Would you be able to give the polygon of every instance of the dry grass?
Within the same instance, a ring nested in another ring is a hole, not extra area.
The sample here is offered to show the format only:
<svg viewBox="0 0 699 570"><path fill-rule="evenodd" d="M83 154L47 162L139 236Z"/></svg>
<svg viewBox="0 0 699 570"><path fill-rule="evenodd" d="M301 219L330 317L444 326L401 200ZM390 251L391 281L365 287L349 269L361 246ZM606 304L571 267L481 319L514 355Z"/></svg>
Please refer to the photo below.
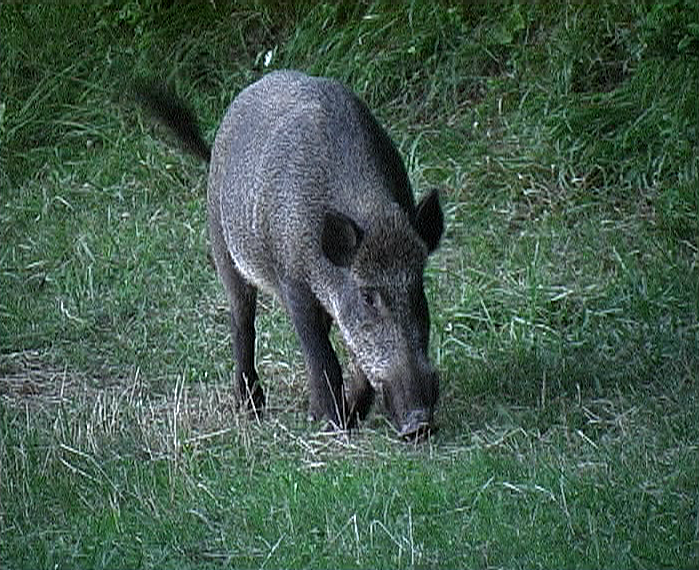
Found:
<svg viewBox="0 0 699 570"><path fill-rule="evenodd" d="M172 549L171 556L195 565L213 562L259 564L306 559L294 550L301 532L318 532L319 514L323 522L322 557L341 547L360 566L381 551L399 566L463 560L457 553L472 552L468 560L501 560L500 548L488 538L496 517L500 534L509 535L508 517L538 546L526 556L542 556L540 528L572 545L576 556L599 563L616 558L610 536L629 542L631 550L624 560L644 564L642 537L646 534L670 535L688 522L696 546L699 521L691 506L696 499L688 466L697 464L699 448L689 432L698 403L647 388L603 398L575 397L570 402L547 394L543 385L536 407L499 404L497 395L484 394L467 402L443 402L441 416L451 418L434 440L415 447L397 446L390 429L377 419L349 438L299 423L297 408L272 410L261 423L236 411L233 390L225 380L191 381L182 376L165 392L157 393L140 374L107 382L46 364L49 355L30 351L3 356L0 395L5 427L16 431L0 438L0 462L14 478L3 482L9 496L19 496L28 512L40 506L34 481L41 478L58 491L67 479L82 508L96 514L107 508L124 538L135 532L150 544ZM144 508L158 526L183 515L190 530L196 519L213 534L181 549L177 542L188 544L188 533L166 539L148 536L144 520L130 531L129 520ZM221 520L221 513L236 513L241 503L245 505L248 529ZM15 534L22 519L4 509L4 533ZM51 494L43 509L62 520L60 495ZM453 431L454 414L470 413L469 429ZM694 547L681 541L666 555L683 558ZM452 543L466 527L470 529L466 548ZM23 540L35 545L43 541L25 528ZM559 552L543 556L550 562L570 560ZM534 418L556 413L554 420L538 426ZM307 499L290 503L298 488ZM437 542L428 529L442 528ZM338 484L344 495L330 500ZM650 508L658 518L641 515ZM117 548L129 550L119 538Z"/></svg>
<svg viewBox="0 0 699 570"><path fill-rule="evenodd" d="M200 450L211 450L219 445L240 448L252 459L266 445L277 454L283 450L311 467L323 467L324 458L348 454L359 457L372 453L369 442L373 437L389 446L393 445L392 431L387 421L375 417L374 428L366 424L356 436L328 431L320 424L303 426L305 390L303 374L290 376L279 371L279 367L267 369L269 382L282 375L286 381L267 387L272 399L263 420L239 409L233 384L226 378L192 380L185 372L175 380L168 392L158 393L138 369L130 377L105 380L88 377L82 372L55 368L48 354L34 351L3 355L0 365L0 400L7 410L21 410L22 422L27 426L50 428L53 447L81 454L102 455L111 442L123 439L134 443L127 452L150 461L165 460L176 463L184 452L195 457Z"/></svg>

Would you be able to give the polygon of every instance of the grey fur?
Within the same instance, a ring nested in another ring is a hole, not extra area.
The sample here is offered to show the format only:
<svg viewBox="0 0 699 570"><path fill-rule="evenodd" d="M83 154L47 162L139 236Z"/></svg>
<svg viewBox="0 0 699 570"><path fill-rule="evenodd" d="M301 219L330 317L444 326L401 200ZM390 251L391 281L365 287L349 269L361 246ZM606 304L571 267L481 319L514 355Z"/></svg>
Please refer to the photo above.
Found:
<svg viewBox="0 0 699 570"><path fill-rule="evenodd" d="M231 303L231 320L238 384L249 406L258 410L265 402L254 365L254 321L256 288L263 288L281 298L299 334L309 371L311 417L325 417L339 427L349 427L368 412L374 389L382 390L388 411L403 435L416 434L431 422L438 391L438 376L427 358L429 316L421 279L428 254L437 247L444 224L436 192L430 194L416 207L404 165L390 139L360 100L338 82L279 70L244 89L232 103L218 129L211 154L208 187L209 230L215 262ZM336 322L352 356L355 378L351 386L343 388L341 370L327 336L331 321Z"/></svg>

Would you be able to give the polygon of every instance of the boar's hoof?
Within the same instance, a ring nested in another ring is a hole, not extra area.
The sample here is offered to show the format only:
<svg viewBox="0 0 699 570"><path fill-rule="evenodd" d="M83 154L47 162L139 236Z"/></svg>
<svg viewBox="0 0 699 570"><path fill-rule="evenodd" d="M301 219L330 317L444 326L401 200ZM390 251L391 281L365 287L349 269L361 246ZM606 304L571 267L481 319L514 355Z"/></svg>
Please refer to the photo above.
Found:
<svg viewBox="0 0 699 570"><path fill-rule="evenodd" d="M321 433L331 433L344 431L344 428L335 421L328 418L326 414L312 408L308 412L306 418L308 423L316 425Z"/></svg>
<svg viewBox="0 0 699 570"><path fill-rule="evenodd" d="M252 390L248 390L242 399L242 406L254 417L258 419L262 418L263 411L265 404L265 398L263 390L260 384L256 382Z"/></svg>
<svg viewBox="0 0 699 570"><path fill-rule="evenodd" d="M341 425L338 421L328 418L327 415L310 409L307 415L307 421L312 424L321 424L320 431L322 433L342 433L350 430L356 427L356 422L345 421Z"/></svg>
<svg viewBox="0 0 699 570"><path fill-rule="evenodd" d="M418 441L427 437L431 432L431 415L427 410L421 409L409 411L406 419L402 424L399 432L399 436L410 441Z"/></svg>
<svg viewBox="0 0 699 570"><path fill-rule="evenodd" d="M347 408L349 411L349 428L356 427L357 420L364 421L367 417L375 399L375 392L368 382L353 387L353 388L347 396Z"/></svg>

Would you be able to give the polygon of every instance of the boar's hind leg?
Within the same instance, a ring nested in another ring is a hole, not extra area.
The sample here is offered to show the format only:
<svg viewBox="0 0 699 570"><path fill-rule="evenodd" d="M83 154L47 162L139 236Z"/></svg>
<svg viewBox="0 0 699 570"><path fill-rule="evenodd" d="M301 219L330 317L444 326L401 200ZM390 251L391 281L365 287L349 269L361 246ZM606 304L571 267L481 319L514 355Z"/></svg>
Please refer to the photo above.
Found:
<svg viewBox="0 0 699 570"><path fill-rule="evenodd" d="M309 415L313 421L325 417L337 427L342 429L346 427L346 404L343 396L341 368L328 336L331 323L330 317L314 296L305 286L285 286L283 293L284 300L302 345L309 373L310 403Z"/></svg>
<svg viewBox="0 0 699 570"><path fill-rule="evenodd" d="M224 239L218 212L218 200L216 192L210 194L208 206L210 236L212 251L219 276L227 292L230 305L231 336L236 368L235 373L239 402L259 416L265 403L264 394L254 364L256 289L245 280L234 265Z"/></svg>
<svg viewBox="0 0 699 570"><path fill-rule="evenodd" d="M230 315L231 337L235 361L235 373L239 402L259 416L265 403L264 395L254 363L256 295L256 289L245 281L233 265L228 256L227 252L216 251L214 246L214 251L217 263L217 269L227 290L231 309Z"/></svg>
<svg viewBox="0 0 699 570"><path fill-rule="evenodd" d="M256 308L256 289L245 281L236 273L232 289L234 293L231 297L231 332L236 364L236 378L241 402L246 403L247 408L257 415L261 414L265 401L264 395L254 363L255 327L254 323Z"/></svg>

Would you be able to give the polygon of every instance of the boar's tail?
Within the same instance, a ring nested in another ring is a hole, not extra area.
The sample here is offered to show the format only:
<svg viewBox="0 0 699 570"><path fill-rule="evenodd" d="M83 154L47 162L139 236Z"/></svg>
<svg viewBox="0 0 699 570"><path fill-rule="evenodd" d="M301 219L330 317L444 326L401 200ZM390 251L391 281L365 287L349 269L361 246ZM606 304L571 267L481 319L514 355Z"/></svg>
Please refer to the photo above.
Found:
<svg viewBox="0 0 699 570"><path fill-rule="evenodd" d="M152 113L155 118L171 130L180 140L188 151L207 162L211 159L211 148L202 137L195 115L190 108L171 91L156 83L138 82L135 86L135 94L140 103Z"/></svg>

